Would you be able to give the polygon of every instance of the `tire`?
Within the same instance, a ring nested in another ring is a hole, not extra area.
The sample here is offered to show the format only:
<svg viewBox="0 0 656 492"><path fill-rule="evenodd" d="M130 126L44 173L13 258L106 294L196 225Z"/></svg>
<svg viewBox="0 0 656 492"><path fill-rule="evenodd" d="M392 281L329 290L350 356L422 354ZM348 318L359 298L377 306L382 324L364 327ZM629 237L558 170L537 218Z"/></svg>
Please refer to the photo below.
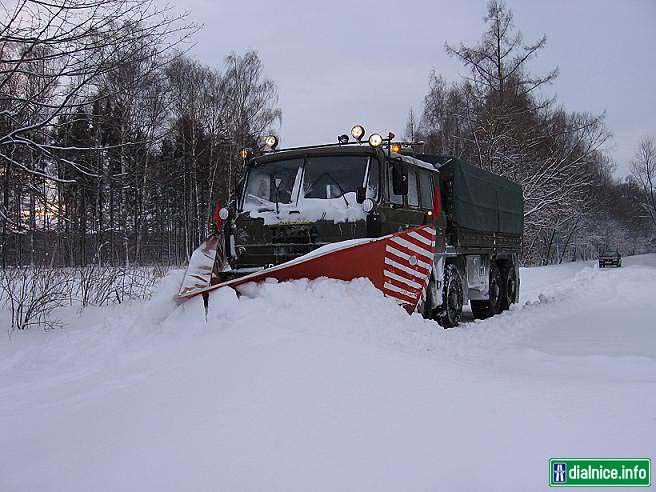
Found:
<svg viewBox="0 0 656 492"><path fill-rule="evenodd" d="M490 316L498 314L502 311L502 307L501 303L503 292L503 286L501 278L501 273L496 262L492 262L490 269L490 278L489 293L490 291L489 308Z"/></svg>
<svg viewBox="0 0 656 492"><path fill-rule="evenodd" d="M501 291L501 311L508 310L511 304L516 303L517 293L517 280L513 263L510 260L503 263L501 270L501 284L502 288Z"/></svg>
<svg viewBox="0 0 656 492"><path fill-rule="evenodd" d="M436 309L436 314L435 318L440 325L445 328L449 328L457 326L462 318L463 296L463 290L460 276L455 265L450 264L446 266L444 276L444 286L442 294L442 305Z"/></svg>
<svg viewBox="0 0 656 492"><path fill-rule="evenodd" d="M502 283L501 274L495 261L490 265L489 290L489 295L491 297L487 300L471 300L470 304L474 317L478 319L485 319L501 312L502 288Z"/></svg>

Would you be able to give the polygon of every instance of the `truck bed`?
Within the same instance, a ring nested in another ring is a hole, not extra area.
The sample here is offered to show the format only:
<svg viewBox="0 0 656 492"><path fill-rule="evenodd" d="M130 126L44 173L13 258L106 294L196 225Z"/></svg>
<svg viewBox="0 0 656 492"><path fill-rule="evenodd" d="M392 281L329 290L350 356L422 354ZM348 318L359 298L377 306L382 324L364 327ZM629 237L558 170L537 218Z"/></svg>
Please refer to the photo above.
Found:
<svg viewBox="0 0 656 492"><path fill-rule="evenodd" d="M488 253L492 250L499 254L507 254L520 253L522 246L522 235L494 232L485 232L477 231L460 227L453 227L447 230L447 235L450 243L456 248L456 252L460 254L481 254Z"/></svg>
<svg viewBox="0 0 656 492"><path fill-rule="evenodd" d="M452 158L438 168L440 177L442 195L445 199L444 205L448 220L453 226L480 232L499 233L515 235L523 235L523 196L521 186L508 179L489 172L456 158Z"/></svg>
<svg viewBox="0 0 656 492"><path fill-rule="evenodd" d="M436 163L440 176L440 182L443 205L447 219L446 231L449 242L462 252L485 251L494 250L500 252L516 253L520 251L524 224L523 217L523 196L521 187L512 181L472 165L458 158L444 158L441 165Z"/></svg>

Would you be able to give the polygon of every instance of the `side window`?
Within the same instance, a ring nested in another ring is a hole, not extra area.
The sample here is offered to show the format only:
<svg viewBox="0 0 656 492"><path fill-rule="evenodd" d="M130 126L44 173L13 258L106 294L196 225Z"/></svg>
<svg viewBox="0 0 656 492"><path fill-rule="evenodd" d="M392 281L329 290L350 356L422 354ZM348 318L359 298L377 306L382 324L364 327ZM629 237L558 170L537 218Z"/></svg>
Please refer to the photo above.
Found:
<svg viewBox="0 0 656 492"><path fill-rule="evenodd" d="M432 177L430 174L424 171L420 171L418 174L419 177L421 201L420 205L422 209L429 210L433 208L433 199L434 193Z"/></svg>
<svg viewBox="0 0 656 492"><path fill-rule="evenodd" d="M387 167L387 172L388 180L387 178L390 202L394 204L403 205L403 195L398 195L394 194L393 179L393 166L390 162Z"/></svg>
<svg viewBox="0 0 656 492"><path fill-rule="evenodd" d="M407 194L408 205L416 207L419 205L419 200L417 182L417 177L415 169L411 168L408 171L408 196Z"/></svg>
<svg viewBox="0 0 656 492"><path fill-rule="evenodd" d="M375 201L378 197L379 181L379 161L374 158L370 158L369 166L368 171L368 175L366 189L366 198L369 198Z"/></svg>

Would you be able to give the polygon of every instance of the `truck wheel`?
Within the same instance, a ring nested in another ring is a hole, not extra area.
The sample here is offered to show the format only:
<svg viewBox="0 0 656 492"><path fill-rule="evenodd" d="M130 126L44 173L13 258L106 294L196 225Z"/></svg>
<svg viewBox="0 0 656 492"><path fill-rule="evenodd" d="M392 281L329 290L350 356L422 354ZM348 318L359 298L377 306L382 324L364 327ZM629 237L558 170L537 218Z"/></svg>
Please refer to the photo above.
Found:
<svg viewBox="0 0 656 492"><path fill-rule="evenodd" d="M502 282L501 275L496 263L494 261L490 267L489 290L489 300L471 300L470 304L473 314L476 319L485 319L501 312L502 286Z"/></svg>
<svg viewBox="0 0 656 492"><path fill-rule="evenodd" d="M503 285L500 271L496 262L492 262L490 269L489 294L489 308L490 316L500 313L502 309Z"/></svg>
<svg viewBox="0 0 656 492"><path fill-rule="evenodd" d="M436 311L436 319L441 326L445 328L449 328L457 326L462 317L463 295L463 291L460 276L455 265L450 264L445 267L442 305Z"/></svg>
<svg viewBox="0 0 656 492"><path fill-rule="evenodd" d="M510 308L510 305L514 303L516 299L517 289L517 281L514 268L512 262L505 262L502 267L501 274L501 311L506 310Z"/></svg>

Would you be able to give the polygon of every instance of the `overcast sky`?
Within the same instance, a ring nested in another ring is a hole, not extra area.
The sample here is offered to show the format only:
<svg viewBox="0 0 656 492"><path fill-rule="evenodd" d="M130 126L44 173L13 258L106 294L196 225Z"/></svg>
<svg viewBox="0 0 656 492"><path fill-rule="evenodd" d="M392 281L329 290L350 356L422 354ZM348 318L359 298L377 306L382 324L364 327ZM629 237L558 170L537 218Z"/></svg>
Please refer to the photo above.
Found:
<svg viewBox="0 0 656 492"><path fill-rule="evenodd" d="M205 64L219 67L226 54L254 49L259 52L267 76L277 84L283 117L280 128L281 146L333 142L339 133L348 133L353 123L362 122L369 131L392 131L402 136L410 107L420 114L431 68L441 73L447 81L455 81L466 72L458 62L444 54L444 43L477 42L484 27L485 0L440 0L396 2L357 0L350 2L333 1L181 0L177 4L191 11L191 19L205 25L191 53ZM525 40L534 40L544 33L548 35L548 45L530 67L539 72L558 66L561 75L547 91L569 110L605 114L608 128L615 134L608 148L618 165L618 174L623 175L641 136L656 135L656 0L507 0Z"/></svg>

